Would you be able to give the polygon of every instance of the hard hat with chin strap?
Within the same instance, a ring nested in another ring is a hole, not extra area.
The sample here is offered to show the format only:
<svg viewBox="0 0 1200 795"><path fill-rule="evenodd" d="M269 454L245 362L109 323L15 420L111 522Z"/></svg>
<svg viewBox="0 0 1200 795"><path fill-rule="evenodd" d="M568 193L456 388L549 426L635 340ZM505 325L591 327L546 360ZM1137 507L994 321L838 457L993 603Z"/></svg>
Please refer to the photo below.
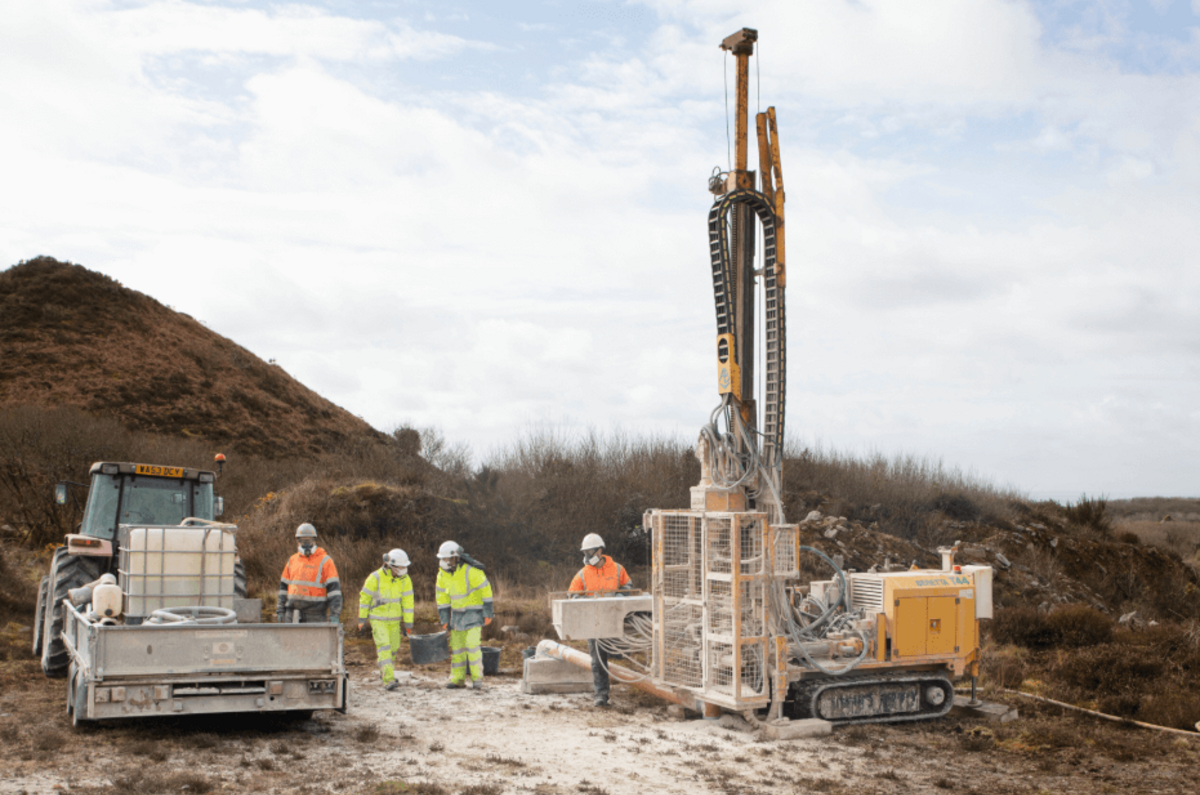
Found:
<svg viewBox="0 0 1200 795"><path fill-rule="evenodd" d="M440 547L437 554L437 558L442 559L447 559L457 557L462 553L462 547L453 541L445 541Z"/></svg>
<svg viewBox="0 0 1200 795"><path fill-rule="evenodd" d="M409 558L403 550L398 548L390 551L383 556L384 564L392 568L407 568L410 564Z"/></svg>
<svg viewBox="0 0 1200 795"><path fill-rule="evenodd" d="M590 533L584 537L580 550L583 551L605 547L605 544L601 536L595 533Z"/></svg>

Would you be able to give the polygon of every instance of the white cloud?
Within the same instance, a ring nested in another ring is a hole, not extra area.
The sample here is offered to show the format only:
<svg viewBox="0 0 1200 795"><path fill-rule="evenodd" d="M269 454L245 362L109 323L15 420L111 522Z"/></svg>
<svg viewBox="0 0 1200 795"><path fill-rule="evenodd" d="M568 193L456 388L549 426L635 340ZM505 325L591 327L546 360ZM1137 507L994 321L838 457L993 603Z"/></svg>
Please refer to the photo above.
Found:
<svg viewBox="0 0 1200 795"><path fill-rule="evenodd" d="M727 1L650 2L662 22L649 36L633 29L550 65L535 92L429 88L451 56L482 72L502 49L439 31L440 15L420 31L402 19L371 20L287 3L264 10L166 2L121 9L106 3L56 1L13 5L0 37L0 172L9 188L0 197L0 263L45 253L84 263L195 316L383 429L405 420L438 427L485 450L530 420L692 432L713 407L712 320L704 180L725 155L720 39L745 24L761 30L763 103L779 106L788 206L791 429L842 447L929 453L1031 489L1181 491L1197 442L1196 323L1200 142L1195 73L1135 74L1067 30L1047 31L1034 6L1019 2L767 2L750 13Z"/></svg>

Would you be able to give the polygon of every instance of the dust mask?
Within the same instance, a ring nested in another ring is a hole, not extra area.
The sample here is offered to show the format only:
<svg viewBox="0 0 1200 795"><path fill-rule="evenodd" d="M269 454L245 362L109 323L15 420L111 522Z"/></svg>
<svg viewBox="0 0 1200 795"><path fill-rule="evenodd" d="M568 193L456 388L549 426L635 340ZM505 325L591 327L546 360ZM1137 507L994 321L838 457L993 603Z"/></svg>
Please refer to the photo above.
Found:
<svg viewBox="0 0 1200 795"><path fill-rule="evenodd" d="M584 559L584 565L599 566L603 559L603 557L599 554L599 550L592 550L588 552L585 552Z"/></svg>
<svg viewBox="0 0 1200 795"><path fill-rule="evenodd" d="M439 562L439 566L446 571L453 571L454 568L451 559L441 559Z"/></svg>
<svg viewBox="0 0 1200 795"><path fill-rule="evenodd" d="M309 543L303 543L298 546L298 550L300 554L306 556L310 556L314 552L315 548L315 544Z"/></svg>
<svg viewBox="0 0 1200 795"><path fill-rule="evenodd" d="M407 567L390 567L390 570L393 576L398 578L406 575L407 571Z"/></svg>

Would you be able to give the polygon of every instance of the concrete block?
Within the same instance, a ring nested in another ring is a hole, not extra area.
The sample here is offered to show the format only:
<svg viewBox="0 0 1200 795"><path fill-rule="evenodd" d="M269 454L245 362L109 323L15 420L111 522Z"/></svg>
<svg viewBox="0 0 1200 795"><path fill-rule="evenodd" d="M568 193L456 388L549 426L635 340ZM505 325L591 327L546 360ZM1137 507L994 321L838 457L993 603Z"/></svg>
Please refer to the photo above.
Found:
<svg viewBox="0 0 1200 795"><path fill-rule="evenodd" d="M808 737L812 737L830 735L833 723L821 719L811 718L810 719L796 720L781 719L776 721L764 723L762 731L765 738L775 740L791 740Z"/></svg>
<svg viewBox="0 0 1200 795"><path fill-rule="evenodd" d="M524 667L522 685L522 692L527 694L566 693L591 693L593 688L591 671L554 658L537 656L524 659Z"/></svg>
<svg viewBox="0 0 1200 795"><path fill-rule="evenodd" d="M965 695L956 695L950 713L962 717L981 719L991 722L1005 723L1015 720L1019 717L1017 708L1001 704L989 702L982 702L977 706L969 706L970 697Z"/></svg>
<svg viewBox="0 0 1200 795"><path fill-rule="evenodd" d="M624 623L627 616L634 612L652 612L654 599L648 593L630 596L597 597L573 599L557 599L552 602L552 622L560 638L566 640L584 640L598 638L618 638L624 636Z"/></svg>

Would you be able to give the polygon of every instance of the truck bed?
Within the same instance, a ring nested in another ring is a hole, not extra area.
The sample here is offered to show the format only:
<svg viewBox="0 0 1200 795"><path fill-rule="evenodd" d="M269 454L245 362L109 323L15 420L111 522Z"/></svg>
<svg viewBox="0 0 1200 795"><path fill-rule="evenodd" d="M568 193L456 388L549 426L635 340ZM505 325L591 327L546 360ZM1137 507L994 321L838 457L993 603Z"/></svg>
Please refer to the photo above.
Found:
<svg viewBox="0 0 1200 795"><path fill-rule="evenodd" d="M69 699L78 720L170 714L300 711L320 709L345 709L347 684L341 626L330 624L119 625L107 626L89 622L67 602L63 636L72 661Z"/></svg>

